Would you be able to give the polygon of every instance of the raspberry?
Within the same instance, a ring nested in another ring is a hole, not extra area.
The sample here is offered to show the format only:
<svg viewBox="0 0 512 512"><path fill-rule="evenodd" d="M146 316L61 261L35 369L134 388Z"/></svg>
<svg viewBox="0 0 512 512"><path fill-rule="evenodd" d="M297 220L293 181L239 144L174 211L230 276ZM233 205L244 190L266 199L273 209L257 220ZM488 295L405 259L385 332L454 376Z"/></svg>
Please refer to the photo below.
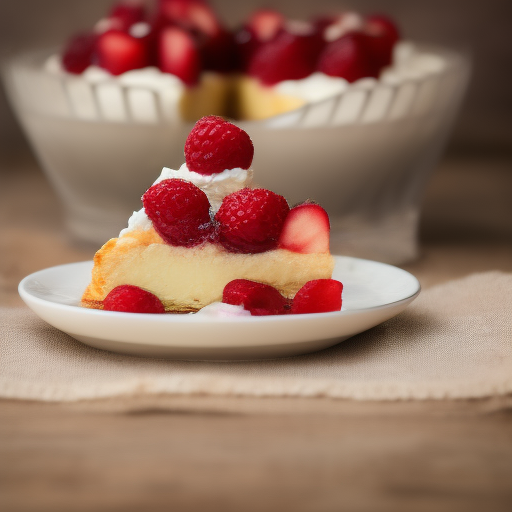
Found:
<svg viewBox="0 0 512 512"><path fill-rule="evenodd" d="M341 282L331 279L320 279L309 281L299 290L292 301L291 314L317 313L339 311L342 304L342 294L343 286Z"/></svg>
<svg viewBox="0 0 512 512"><path fill-rule="evenodd" d="M219 241L229 251L239 253L258 253L268 251L276 248L286 217L289 211L289 207L284 197L264 189L252 189L244 188L225 197L217 213L215 218L219 224Z"/></svg>
<svg viewBox="0 0 512 512"><path fill-rule="evenodd" d="M206 116L197 122L187 138L185 145L185 158L188 169L203 175L210 175L222 172L226 169L240 168L248 170L252 162L254 151L252 141L245 131L217 116Z"/></svg>
<svg viewBox="0 0 512 512"><path fill-rule="evenodd" d="M385 16L379 15L373 15L366 19L365 33L369 36L367 40L369 49L377 66L381 67L389 66L392 62L393 48L400 38L399 31L394 22Z"/></svg>
<svg viewBox="0 0 512 512"><path fill-rule="evenodd" d="M270 285L243 279L236 279L226 285L223 292L223 302L228 304L237 305L243 305L246 310L250 311L251 315L256 316L286 314L287 299L282 296L279 291Z"/></svg>
<svg viewBox="0 0 512 512"><path fill-rule="evenodd" d="M143 289L133 285L121 285L114 288L106 297L103 302L104 310L134 313L165 313L164 306L157 296Z"/></svg>
<svg viewBox="0 0 512 512"><path fill-rule="evenodd" d="M349 82L353 82L365 77L378 77L379 69L374 60L368 42L369 36L356 32L351 32L328 44L320 56L318 64L318 70L328 75L343 78Z"/></svg>
<svg viewBox="0 0 512 512"><path fill-rule="evenodd" d="M142 199L145 210L155 229L164 240L172 245L190 247L197 245L213 235L214 229L210 216L210 203L205 193L192 183L179 179L167 179L153 186L143 195Z"/></svg>

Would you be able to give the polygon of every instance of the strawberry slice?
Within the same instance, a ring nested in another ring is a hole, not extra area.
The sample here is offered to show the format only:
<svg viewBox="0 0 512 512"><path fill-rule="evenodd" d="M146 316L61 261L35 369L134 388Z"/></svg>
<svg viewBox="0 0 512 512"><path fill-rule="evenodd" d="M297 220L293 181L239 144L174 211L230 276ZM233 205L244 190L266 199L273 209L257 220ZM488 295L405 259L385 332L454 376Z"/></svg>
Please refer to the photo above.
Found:
<svg viewBox="0 0 512 512"><path fill-rule="evenodd" d="M62 55L62 64L65 70L74 74L80 74L93 63L93 58L96 46L97 36L95 33L86 33L76 35L67 42Z"/></svg>
<svg viewBox="0 0 512 512"><path fill-rule="evenodd" d="M178 27L167 27L161 31L158 44L159 66L161 71L175 75L183 81L186 85L191 86L196 85L198 81L201 68L201 61L199 52L191 35L186 31Z"/></svg>
<svg viewBox="0 0 512 512"><path fill-rule="evenodd" d="M237 305L241 305L254 316L273 315L287 314L288 300L280 294L279 291L270 285L243 279L237 279L228 283L223 290L223 302L228 304Z"/></svg>
<svg viewBox="0 0 512 512"><path fill-rule="evenodd" d="M324 253L329 252L329 242L330 224L327 212L320 206L314 203L306 202L291 209L284 223L278 243L279 248L303 254Z"/></svg>
<svg viewBox="0 0 512 512"><path fill-rule="evenodd" d="M170 22L189 30L194 30L212 36L216 35L221 29L221 25L213 11L204 0L160 0L159 7L159 12Z"/></svg>
<svg viewBox="0 0 512 512"><path fill-rule="evenodd" d="M149 65L148 42L143 38L137 38L130 34L120 30L110 30L98 36L97 49L98 65L114 75L119 75L130 70L143 68Z"/></svg>
<svg viewBox="0 0 512 512"><path fill-rule="evenodd" d="M292 301L291 314L298 314L321 313L341 310L342 302L342 296L343 286L341 282L331 279L320 279L307 282L297 293Z"/></svg>
<svg viewBox="0 0 512 512"><path fill-rule="evenodd" d="M283 15L277 11L270 9L262 9L254 12L247 21L247 27L254 35L257 41L261 43L269 41L273 39L283 27L285 22L285 19Z"/></svg>
<svg viewBox="0 0 512 512"><path fill-rule="evenodd" d="M131 0L133 1L125 1L119 2L113 5L109 13L108 18L116 22L116 28L127 31L133 24L144 21L145 19L145 10L143 4L140 2Z"/></svg>
<svg viewBox="0 0 512 512"><path fill-rule="evenodd" d="M264 85L273 85L281 81L301 79L310 75L315 69L317 59L324 45L322 36L312 24L302 23L288 24L274 39L263 44L256 50L248 67L248 74L260 79Z"/></svg>
<svg viewBox="0 0 512 512"><path fill-rule="evenodd" d="M377 78L380 70L380 66L378 66L369 47L368 42L369 36L358 32L351 32L328 44L320 55L317 68L319 71L331 76L340 77L345 79L351 83L365 77L372 77Z"/></svg>

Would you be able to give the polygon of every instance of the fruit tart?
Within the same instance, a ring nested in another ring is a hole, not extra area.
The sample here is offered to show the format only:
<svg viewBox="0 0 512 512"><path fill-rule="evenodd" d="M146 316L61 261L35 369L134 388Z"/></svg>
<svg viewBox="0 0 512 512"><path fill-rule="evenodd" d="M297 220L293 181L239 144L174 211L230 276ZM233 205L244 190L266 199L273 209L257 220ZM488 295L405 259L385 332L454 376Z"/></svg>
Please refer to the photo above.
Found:
<svg viewBox="0 0 512 512"><path fill-rule="evenodd" d="M143 209L134 213L119 237L109 240L95 255L91 281L82 297L82 305L91 308L121 311L191 313L218 302L239 306L254 315L321 312L339 310L341 306L342 283L331 279L335 261L329 251L329 217L322 207L309 201L290 208L285 198L269 190L250 187L252 175L253 144L246 132L216 115L199 119L185 142L185 162L179 170L163 169L161 175L142 197Z"/></svg>
<svg viewBox="0 0 512 512"><path fill-rule="evenodd" d="M195 121L204 114L226 115L236 119L262 119L295 109L309 102L317 101L342 92L352 83L365 79L376 79L393 64L393 57L400 38L399 31L393 21L381 15L363 16L353 12L345 12L304 21L289 20L276 10L266 9L254 11L237 30L228 29L205 0L159 0L150 11L143 2L124 0L113 5L107 16L98 22L92 31L71 37L60 55L51 57L46 67L51 72L79 75L87 82L95 85L114 80L123 87L148 88L156 93L166 118ZM79 104L74 110L81 111Z"/></svg>

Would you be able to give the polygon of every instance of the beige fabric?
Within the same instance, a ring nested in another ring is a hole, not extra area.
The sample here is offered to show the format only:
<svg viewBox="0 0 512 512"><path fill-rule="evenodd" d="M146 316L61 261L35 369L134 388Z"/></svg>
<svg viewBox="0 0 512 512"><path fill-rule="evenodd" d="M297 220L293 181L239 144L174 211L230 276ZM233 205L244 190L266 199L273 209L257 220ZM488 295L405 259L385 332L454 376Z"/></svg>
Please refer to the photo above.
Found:
<svg viewBox="0 0 512 512"><path fill-rule="evenodd" d="M0 308L0 397L45 400L72 400L135 394L171 393L176 394L200 393L205 394L259 396L322 396L371 400L390 399L464 398L500 395L512 392L512 274L490 272L471 276L434 287L426 291L400 316L327 350L310 355L271 361L218 363L206 362L188 362L142 359L105 352L87 347L41 321L26 308Z"/></svg>

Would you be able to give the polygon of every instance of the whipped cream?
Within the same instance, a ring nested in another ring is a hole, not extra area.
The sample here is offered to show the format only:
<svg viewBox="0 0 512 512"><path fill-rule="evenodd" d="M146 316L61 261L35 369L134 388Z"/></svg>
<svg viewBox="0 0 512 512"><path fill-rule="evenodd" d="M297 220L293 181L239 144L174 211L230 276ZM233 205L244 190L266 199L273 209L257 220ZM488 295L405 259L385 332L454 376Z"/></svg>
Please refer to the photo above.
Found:
<svg viewBox="0 0 512 512"><path fill-rule="evenodd" d="M215 214L220 207L224 198L228 195L243 188L251 186L253 175L253 169L246 170L239 168L230 169L213 175L203 175L189 170L186 164L184 164L177 170L164 167L160 175L153 184L154 185L166 179L182 179L191 182L203 191L207 196L209 200L213 214ZM120 232L120 237L137 230L146 231L152 227L152 221L147 217L144 207L142 209L132 214L128 221L128 227L124 229Z"/></svg>
<svg viewBox="0 0 512 512"><path fill-rule="evenodd" d="M249 311L245 310L243 306L235 305L228 304L220 302L214 302L204 307L197 312L191 314L198 315L213 318L221 318L244 317L251 316L251 313Z"/></svg>

